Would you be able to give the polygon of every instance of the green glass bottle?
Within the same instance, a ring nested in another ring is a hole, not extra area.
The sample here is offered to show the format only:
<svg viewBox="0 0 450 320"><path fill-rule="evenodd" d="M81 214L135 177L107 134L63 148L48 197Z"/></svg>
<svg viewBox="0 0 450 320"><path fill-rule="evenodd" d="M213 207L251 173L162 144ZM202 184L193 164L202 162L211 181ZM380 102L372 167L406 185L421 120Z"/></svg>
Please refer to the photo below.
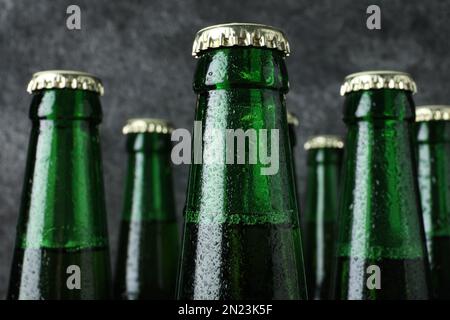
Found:
<svg viewBox="0 0 450 320"><path fill-rule="evenodd" d="M179 245L179 239L175 213L174 194L172 183L172 172L170 162L171 145L170 134L172 128L168 122L158 119L130 119L123 130L127 137L128 167L123 214L119 244L117 266L115 278L115 294L117 298L130 300L143 299L174 299L175 295Z"/></svg>
<svg viewBox="0 0 450 320"><path fill-rule="evenodd" d="M289 52L288 42L281 31L267 26L251 24L226 24L200 30L194 43L194 55L199 58L194 80L194 88L198 98L195 118L201 125L193 140L202 139L202 161L196 161L199 151L194 142L193 162L190 173L185 211L185 226L177 297L184 299L306 299L306 293L291 152L289 141L285 100L285 94L288 90L288 80L284 58ZM237 154L230 143L225 146L221 143L227 129L248 132L250 137L246 141L245 154ZM260 154L278 155L279 161L266 162ZM258 162L250 161L256 150L258 154ZM211 155L215 155L216 159L208 160ZM227 161L231 159L236 160L234 164ZM225 156L232 150L230 158ZM225 157L228 164L221 162Z"/></svg>
<svg viewBox="0 0 450 320"><path fill-rule="evenodd" d="M327 135L314 136L306 142L304 147L307 152L307 181L306 204L304 212L304 233L305 267L308 291L308 296L312 299L325 300L330 298L332 263L334 255L335 232L338 209L338 204L340 173L342 158L343 141L339 137Z"/></svg>
<svg viewBox="0 0 450 320"><path fill-rule="evenodd" d="M425 230L430 263L433 297L437 299L450 299L450 106L424 106L416 108L416 135L418 158L418 176Z"/></svg>
<svg viewBox="0 0 450 320"><path fill-rule="evenodd" d="M40 299L110 299L110 267L100 145L98 128L102 116L99 95L103 93L103 87L99 79L89 74L71 71L47 71L34 74L27 90L33 93L30 112L32 126L21 206L18 224L16 246L12 266L8 298L15 299L35 300Z"/></svg>
<svg viewBox="0 0 450 320"><path fill-rule="evenodd" d="M429 275L427 253L416 176L414 145L414 105L412 94L416 89L415 83L408 74L391 71L374 71L354 74L347 77L340 91L345 96L344 119L347 126L346 148L343 165L343 184L340 202L337 248L337 258L334 271L334 294L336 299L429 299Z"/></svg>

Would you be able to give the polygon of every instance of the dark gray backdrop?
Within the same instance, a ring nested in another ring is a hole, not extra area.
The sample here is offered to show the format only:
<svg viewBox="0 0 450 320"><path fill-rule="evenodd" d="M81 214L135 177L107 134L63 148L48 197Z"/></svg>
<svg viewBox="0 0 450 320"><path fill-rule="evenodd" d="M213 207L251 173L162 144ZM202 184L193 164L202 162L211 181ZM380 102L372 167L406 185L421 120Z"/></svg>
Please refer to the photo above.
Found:
<svg viewBox="0 0 450 320"><path fill-rule="evenodd" d="M114 259L122 196L125 165L124 143L121 128L126 118L144 116L168 118L180 127L192 128L195 100L190 86L196 60L191 57L192 40L197 30L208 25L227 22L254 22L274 25L284 30L290 40L293 55L287 59L291 88L287 99L289 108L298 114L301 124L297 134L301 146L309 135L324 133L344 133L341 117L342 100L339 95L339 85L346 74L367 69L390 68L408 71L416 78L420 91L415 97L417 103L449 103L450 63L449 26L450 2L398 0L381 1L319 0L303 1L299 0L281 1L258 0L222 1L153 0L149 1L101 0L71 1L0 0L0 293L2 297L6 290L12 252L30 128L28 113L30 98L25 89L32 72L48 69L71 69L88 71L97 75L105 82L106 94L102 99L104 118L101 129L105 180L111 245ZM176 167L174 171L178 213L183 207L188 167ZM382 10L382 31L369 31L366 27L366 9L369 4L379 4ZM71 4L78 4L82 11L82 31L69 31L66 27L66 7ZM304 195L305 154L301 147L295 151L299 184Z"/></svg>

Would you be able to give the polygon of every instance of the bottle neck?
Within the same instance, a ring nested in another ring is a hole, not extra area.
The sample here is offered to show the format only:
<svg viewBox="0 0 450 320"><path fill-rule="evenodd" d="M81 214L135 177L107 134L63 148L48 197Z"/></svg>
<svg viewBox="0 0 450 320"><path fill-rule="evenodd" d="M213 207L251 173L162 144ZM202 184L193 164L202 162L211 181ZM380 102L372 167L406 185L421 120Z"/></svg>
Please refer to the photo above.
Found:
<svg viewBox="0 0 450 320"><path fill-rule="evenodd" d="M427 122L420 122L416 123L416 140L418 144L431 144L450 143L450 121L431 121Z"/></svg>
<svg viewBox="0 0 450 320"><path fill-rule="evenodd" d="M198 93L213 89L244 88L256 88L278 90L285 94L288 90L288 78L283 53L276 50L262 48L246 47L234 47L230 48L223 48L206 51L200 56L194 78L194 91Z"/></svg>
<svg viewBox="0 0 450 320"><path fill-rule="evenodd" d="M175 219L174 195L172 181L172 172L170 162L171 142L170 135L166 134L152 133L138 133L127 135L128 168L123 215L122 218L126 221L162 221L173 222Z"/></svg>
<svg viewBox="0 0 450 320"><path fill-rule="evenodd" d="M100 121L101 108L97 94L81 91L60 89L39 91L34 95L31 106L30 116L33 122L29 146L24 186L18 232L18 246L25 248L82 248L107 246L106 219L98 125Z"/></svg>
<svg viewBox="0 0 450 320"><path fill-rule="evenodd" d="M249 224L270 223L291 223L296 225L297 212L291 153L284 93L288 91L288 81L283 55L277 51L268 49L247 47L234 47L207 51L200 57L195 75L194 88L198 95L195 119L201 122L202 132L198 132L202 146L202 163L197 162L195 157L191 168L186 209L186 222L209 221ZM230 133L241 137L232 139L226 139ZM198 136L194 131L194 140Z"/></svg>
<svg viewBox="0 0 450 320"><path fill-rule="evenodd" d="M308 166L315 166L321 164L334 164L338 166L341 164L342 156L342 149L334 148L318 148L316 149L309 149L307 156L307 162Z"/></svg>
<svg viewBox="0 0 450 320"><path fill-rule="evenodd" d="M170 154L171 150L171 140L169 134L151 133L134 133L127 135L127 139L126 148L127 152L131 154L139 152L150 153L158 152Z"/></svg>
<svg viewBox="0 0 450 320"><path fill-rule="evenodd" d="M391 120L412 122L415 118L415 110L411 92L407 91L391 89L380 89L376 90L365 90L353 92L346 95L344 107L344 121L348 124L364 121L371 122Z"/></svg>
<svg viewBox="0 0 450 320"><path fill-rule="evenodd" d="M425 229L429 240L428 244L431 246L433 237L450 237L450 171L450 121L431 121L429 122L420 122L416 123L416 134L418 165L418 178L421 197L421 203L423 212ZM433 248L429 247L430 253L433 254Z"/></svg>
<svg viewBox="0 0 450 320"><path fill-rule="evenodd" d="M340 204L339 255L371 259L423 259L425 255L423 225L419 201L413 141L414 104L410 93L406 91L386 89L356 92L347 95L344 108L346 122L348 127L345 157L343 164L343 186Z"/></svg>
<svg viewBox="0 0 450 320"><path fill-rule="evenodd" d="M100 101L98 94L94 92L82 90L62 89L51 89L34 92L30 110L30 117L33 121L40 120L84 120L91 121L95 123L100 123L102 116Z"/></svg>
<svg viewBox="0 0 450 320"><path fill-rule="evenodd" d="M337 217L338 207L339 184L342 150L335 148L321 148L319 149L312 149L308 151L307 162L307 185L305 215L305 221L320 224L329 222L333 224Z"/></svg>

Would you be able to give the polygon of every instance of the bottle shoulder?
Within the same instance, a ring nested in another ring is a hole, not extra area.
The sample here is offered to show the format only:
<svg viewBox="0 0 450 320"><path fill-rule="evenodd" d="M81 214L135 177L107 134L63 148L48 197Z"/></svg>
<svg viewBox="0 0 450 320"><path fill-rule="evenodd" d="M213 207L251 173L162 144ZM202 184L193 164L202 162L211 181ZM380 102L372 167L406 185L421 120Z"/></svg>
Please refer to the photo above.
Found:
<svg viewBox="0 0 450 320"><path fill-rule="evenodd" d="M33 120L91 120L98 123L101 121L102 115L102 110L98 93L89 91L66 89L51 89L47 90L43 90L33 93L30 110L30 118Z"/></svg>
<svg viewBox="0 0 450 320"><path fill-rule="evenodd" d="M288 92L288 77L284 57L281 53L275 50L260 48L249 48L234 47L230 48L222 48L207 51L201 55L198 61L194 79L194 91L199 92L216 89L243 88L256 88L278 90L284 92Z"/></svg>
<svg viewBox="0 0 450 320"><path fill-rule="evenodd" d="M415 112L414 103L411 92L402 90L392 89L378 89L374 90L368 90L352 92L346 95L344 105L344 121L348 124L360 121L364 121L375 122L391 120L398 121L408 121L413 122L415 118Z"/></svg>

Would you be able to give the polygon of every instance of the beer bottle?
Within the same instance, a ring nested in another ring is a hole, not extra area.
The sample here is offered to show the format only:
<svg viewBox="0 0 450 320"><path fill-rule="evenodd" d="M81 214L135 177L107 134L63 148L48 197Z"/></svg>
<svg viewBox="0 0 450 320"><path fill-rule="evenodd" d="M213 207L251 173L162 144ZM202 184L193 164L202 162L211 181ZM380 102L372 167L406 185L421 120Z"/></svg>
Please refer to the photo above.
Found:
<svg viewBox="0 0 450 320"><path fill-rule="evenodd" d="M190 173L185 214L185 227L178 288L178 298L185 299L301 299L306 298L306 293L291 153L289 143L285 97L289 85L284 58L289 52L288 42L282 32L272 27L253 24L227 24L209 27L198 32L193 47L193 54L199 59L194 79L194 89L198 97L195 119L201 123L200 139L194 133L194 141L202 139L202 161L198 161L198 148L194 147L193 162ZM246 132L244 155L236 152L243 140L237 141L237 148L233 148L234 140L224 146L222 136L229 132ZM277 159L269 163L261 158L269 154ZM258 162L252 157L257 154Z"/></svg>
<svg viewBox="0 0 450 320"><path fill-rule="evenodd" d="M337 248L337 259L334 278L335 282L335 299L427 299L429 295L429 286L427 253L417 185L413 139L414 135L414 104L412 95L416 90L416 85L408 74L392 71L374 71L348 75L341 89L341 93L345 95L344 120L348 128L343 169L343 186L340 203Z"/></svg>
<svg viewBox="0 0 450 320"><path fill-rule="evenodd" d="M8 295L9 299L103 299L110 298L110 267L101 158L98 127L102 117L99 96L104 93L101 81L92 75L80 72L55 70L35 73L28 87L28 91L33 94L30 111L32 125L21 205L18 223L16 245L13 261Z"/></svg>
<svg viewBox="0 0 450 320"><path fill-rule="evenodd" d="M437 299L450 299L450 106L424 106L416 108L416 118L418 162L418 176L425 230L426 234L431 271L431 276L433 292L433 297Z"/></svg>
<svg viewBox="0 0 450 320"><path fill-rule="evenodd" d="M304 147L307 152L307 182L306 205L304 215L304 229L305 267L308 291L308 296L313 299L325 300L330 298L331 278L331 268L334 255L335 231L338 210L339 182L343 143L339 137L322 135L313 137L306 142Z"/></svg>
<svg viewBox="0 0 450 320"><path fill-rule="evenodd" d="M130 119L123 129L123 133L127 135L128 169L118 255L115 283L115 293L118 298L131 300L140 299L175 299L178 253L178 232L175 215L174 195L170 162L171 142L170 138L171 126L166 121L158 119Z"/></svg>

